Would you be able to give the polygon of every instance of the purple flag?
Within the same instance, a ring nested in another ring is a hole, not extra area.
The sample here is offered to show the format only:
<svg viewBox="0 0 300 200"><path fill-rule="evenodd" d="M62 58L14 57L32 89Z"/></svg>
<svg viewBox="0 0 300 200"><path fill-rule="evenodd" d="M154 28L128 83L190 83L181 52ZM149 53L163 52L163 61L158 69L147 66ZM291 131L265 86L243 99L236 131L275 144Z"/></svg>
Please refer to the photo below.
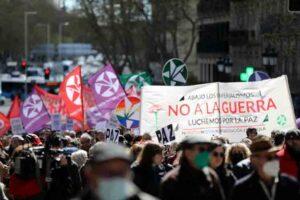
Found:
<svg viewBox="0 0 300 200"><path fill-rule="evenodd" d="M31 133L39 130L44 127L44 125L50 121L51 119L49 113L48 113L46 108L44 105L42 100L38 94L35 89L33 91L27 98L22 105L21 112L21 117L25 130L29 133Z"/></svg>
<svg viewBox="0 0 300 200"><path fill-rule="evenodd" d="M88 82L91 87L97 106L99 110L103 115L103 118L107 118L108 119L110 118L110 114L115 108L119 101L126 96L126 95L116 74L112 66L111 65L107 65L94 74L88 81Z"/></svg>

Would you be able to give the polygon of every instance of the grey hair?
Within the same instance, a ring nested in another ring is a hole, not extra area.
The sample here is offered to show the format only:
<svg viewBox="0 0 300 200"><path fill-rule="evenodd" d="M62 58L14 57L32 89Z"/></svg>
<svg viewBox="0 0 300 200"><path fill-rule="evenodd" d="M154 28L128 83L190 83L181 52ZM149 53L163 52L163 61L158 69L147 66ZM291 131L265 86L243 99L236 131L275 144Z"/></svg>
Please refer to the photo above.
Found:
<svg viewBox="0 0 300 200"><path fill-rule="evenodd" d="M85 164L88 158L87 153L87 152L83 150L79 150L77 151L73 153L72 153L71 157L72 161L74 161L80 169L84 164Z"/></svg>
<svg viewBox="0 0 300 200"><path fill-rule="evenodd" d="M87 133L83 133L80 137L80 139L85 138L83 139L87 139L91 141L93 140L92 136L91 136Z"/></svg>

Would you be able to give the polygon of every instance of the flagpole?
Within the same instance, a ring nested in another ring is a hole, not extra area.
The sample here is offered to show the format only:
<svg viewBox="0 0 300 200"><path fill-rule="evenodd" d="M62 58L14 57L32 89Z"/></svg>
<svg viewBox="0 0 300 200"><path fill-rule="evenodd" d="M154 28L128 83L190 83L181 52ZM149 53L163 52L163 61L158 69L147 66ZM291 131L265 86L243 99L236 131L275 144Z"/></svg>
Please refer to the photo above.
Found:
<svg viewBox="0 0 300 200"><path fill-rule="evenodd" d="M82 116L83 114L82 118L83 120L82 122L82 126L81 130L83 133L85 126L85 115L84 106L83 91L83 79L81 73L81 65L79 65L80 69L81 86L80 88L81 92L80 93L81 99L82 105L81 103L82 109Z"/></svg>

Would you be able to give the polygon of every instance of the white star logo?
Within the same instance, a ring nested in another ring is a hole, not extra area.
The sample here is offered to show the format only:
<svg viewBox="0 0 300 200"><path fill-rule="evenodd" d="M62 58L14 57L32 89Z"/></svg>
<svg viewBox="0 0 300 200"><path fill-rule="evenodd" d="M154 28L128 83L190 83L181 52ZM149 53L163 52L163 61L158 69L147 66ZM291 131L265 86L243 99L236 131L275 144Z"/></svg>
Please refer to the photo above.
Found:
<svg viewBox="0 0 300 200"><path fill-rule="evenodd" d="M118 80L117 76L114 73L110 72L103 72L97 77L95 85L95 91L102 96L107 98L113 96L118 90L120 86Z"/></svg>
<svg viewBox="0 0 300 200"><path fill-rule="evenodd" d="M70 101L71 101L76 105L80 105L82 104L81 95L81 83L80 76L76 75L73 76L72 76L67 80L66 87L66 93Z"/></svg>
<svg viewBox="0 0 300 200"><path fill-rule="evenodd" d="M163 76L167 78L171 79L171 85L176 85L176 82L186 83L186 79L182 74L183 70L184 72L185 65L186 64L184 64L177 66L176 65L173 61L172 59L170 62L170 70L163 73Z"/></svg>
<svg viewBox="0 0 300 200"><path fill-rule="evenodd" d="M43 107L43 104L41 98L37 95L34 94L25 100L23 107L23 109L22 111L25 117L29 118L33 118L37 116L41 111Z"/></svg>

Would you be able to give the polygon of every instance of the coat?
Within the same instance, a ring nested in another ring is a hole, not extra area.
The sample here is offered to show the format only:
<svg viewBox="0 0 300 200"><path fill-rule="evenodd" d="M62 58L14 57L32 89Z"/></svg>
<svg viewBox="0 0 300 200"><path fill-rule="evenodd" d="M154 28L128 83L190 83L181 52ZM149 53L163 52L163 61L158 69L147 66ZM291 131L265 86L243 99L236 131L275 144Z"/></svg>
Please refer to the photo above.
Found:
<svg viewBox="0 0 300 200"><path fill-rule="evenodd" d="M225 169L223 165L215 170L219 178L220 182L221 185L224 193L226 197L226 199L228 198L233 187L236 181L236 178L232 172L233 171L227 170Z"/></svg>
<svg viewBox="0 0 300 200"><path fill-rule="evenodd" d="M132 170L134 174L133 182L144 192L145 192L154 196L159 196L159 190L161 179L166 173L167 172L165 166L163 165L153 167L151 166L145 166L137 165L132 167Z"/></svg>
<svg viewBox="0 0 300 200"><path fill-rule="evenodd" d="M259 182L259 177L257 173L253 172L253 173L237 181L237 182L232 191L230 200L269 200ZM282 200L286 199L291 200L298 200L300 199L298 182L292 177L284 175L279 175L279 181L278 179L277 187L274 200Z"/></svg>
<svg viewBox="0 0 300 200"><path fill-rule="evenodd" d="M191 200L221 200L226 198L223 192L222 194L220 183L216 174L213 170L207 167L205 170L197 170L193 168L183 159L180 165L171 171L163 178L161 188L161 196L160 196L162 200L182 200L186 199Z"/></svg>
<svg viewBox="0 0 300 200"><path fill-rule="evenodd" d="M287 146L284 147L284 148L277 153L278 159L279 157L280 167L280 171L283 173L287 174L296 178L300 181L300 165L300 159L299 160L298 166L296 161L297 160L293 158L296 157L300 158L299 152L297 157L297 155L293 156L291 155L297 154L297 153Z"/></svg>
<svg viewBox="0 0 300 200"><path fill-rule="evenodd" d="M250 158L246 158L248 159L245 159L237 163L233 168L233 170L232 168L234 174L237 179L239 179L252 173L253 171L250 160Z"/></svg>

